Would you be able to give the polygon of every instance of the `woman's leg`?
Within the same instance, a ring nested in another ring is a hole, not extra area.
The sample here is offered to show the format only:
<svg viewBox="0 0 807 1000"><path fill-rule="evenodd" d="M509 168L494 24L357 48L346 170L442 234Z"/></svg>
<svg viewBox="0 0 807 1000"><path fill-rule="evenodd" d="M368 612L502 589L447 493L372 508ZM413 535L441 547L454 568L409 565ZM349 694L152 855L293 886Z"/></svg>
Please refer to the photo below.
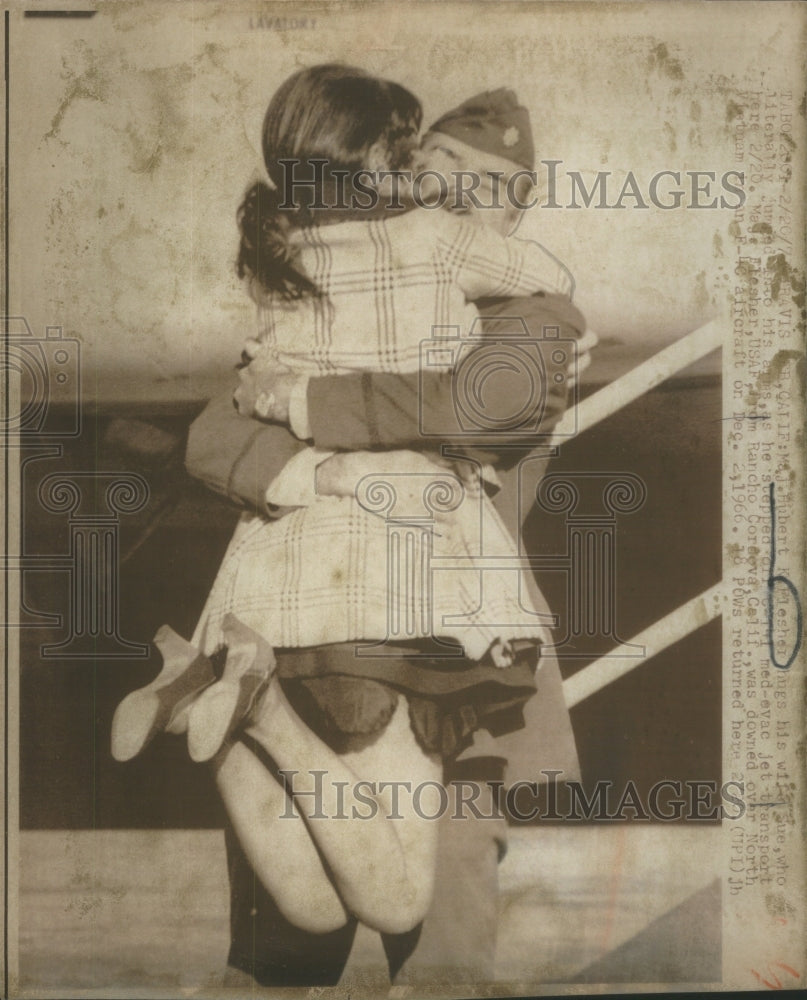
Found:
<svg viewBox="0 0 807 1000"><path fill-rule="evenodd" d="M440 807L441 763L423 752L416 742L409 723L406 700L401 697L393 717L379 738L364 750L338 755L327 747L295 714L276 682L271 683L248 733L287 773L288 786L348 911L376 930L391 933L407 932L418 924L428 909L432 893L437 845L437 821L417 814L433 815ZM254 834L255 825L247 822L245 850L262 878L275 859L268 841L263 849Z"/></svg>
<svg viewBox="0 0 807 1000"><path fill-rule="evenodd" d="M302 930L317 934L329 932L344 926L349 916L325 868L321 857L302 819L292 810L290 800L279 779L273 772L273 761L261 758L239 741L225 746L215 759L216 783L235 831L247 857L279 911L288 922Z"/></svg>

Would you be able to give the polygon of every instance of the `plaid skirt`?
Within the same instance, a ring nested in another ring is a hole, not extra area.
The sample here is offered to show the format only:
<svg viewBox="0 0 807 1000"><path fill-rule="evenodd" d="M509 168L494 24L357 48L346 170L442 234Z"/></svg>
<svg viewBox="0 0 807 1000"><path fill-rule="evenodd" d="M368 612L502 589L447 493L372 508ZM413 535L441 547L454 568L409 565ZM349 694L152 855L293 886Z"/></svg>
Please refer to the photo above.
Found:
<svg viewBox="0 0 807 1000"><path fill-rule="evenodd" d="M192 642L208 655L221 645L223 620L230 612L277 648L301 648L364 640L406 643L432 637L473 660L481 660L497 640L549 641L544 617L535 611L524 572L518 567L518 548L483 490L459 510L426 525L415 518L392 522L363 508L354 497L322 497L274 522L245 513L238 525L214 583Z"/></svg>
<svg viewBox="0 0 807 1000"><path fill-rule="evenodd" d="M267 639L276 651L278 676L293 706L313 730L343 752L368 744L384 729L401 695L407 698L412 729L422 748L447 758L463 750L480 726L497 736L523 727L522 707L535 692L535 674L546 632L540 616L532 613L527 586L520 572L509 572L509 590L491 590L480 601L481 577L474 569L457 569L454 580L444 580L443 599L463 593L462 574L471 577L464 594L464 624L435 627L433 635L409 636L390 642L390 607L387 526L383 519L360 509L352 498L328 498L327 502L298 510L274 523L253 515L244 515L235 532L193 638L193 644L209 656L221 651L224 643L223 620L229 612ZM511 555L515 545L496 515L494 530L484 533L489 552ZM489 656L489 643L502 636L517 650L512 664L497 667ZM436 552L446 552L455 541L437 530ZM423 566L423 552L414 547L409 553L414 565ZM420 531L421 546L431 546L435 538ZM315 521L322 534L303 531ZM424 604L429 595L421 590L414 598Z"/></svg>

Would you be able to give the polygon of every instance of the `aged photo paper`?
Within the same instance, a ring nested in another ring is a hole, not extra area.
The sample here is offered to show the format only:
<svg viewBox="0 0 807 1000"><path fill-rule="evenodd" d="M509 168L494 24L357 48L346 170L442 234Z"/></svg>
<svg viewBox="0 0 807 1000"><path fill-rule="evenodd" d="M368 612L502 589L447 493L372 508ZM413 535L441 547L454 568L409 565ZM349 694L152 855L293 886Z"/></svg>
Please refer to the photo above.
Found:
<svg viewBox="0 0 807 1000"><path fill-rule="evenodd" d="M2 317L4 766L3 995L10 998L275 996L458 997L804 988L807 977L807 858L805 854L805 253L807 8L803 3L215 0L14 1L4 5Z"/></svg>

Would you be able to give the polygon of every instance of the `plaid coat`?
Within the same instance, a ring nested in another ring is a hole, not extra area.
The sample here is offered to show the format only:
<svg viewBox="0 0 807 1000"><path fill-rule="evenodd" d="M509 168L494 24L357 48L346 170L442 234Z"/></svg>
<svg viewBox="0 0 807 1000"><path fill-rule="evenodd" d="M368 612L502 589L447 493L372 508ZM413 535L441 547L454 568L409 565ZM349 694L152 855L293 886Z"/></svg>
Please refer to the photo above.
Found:
<svg viewBox="0 0 807 1000"><path fill-rule="evenodd" d="M245 515L228 550L195 637L208 652L220 645L222 617L231 611L278 648L387 638L392 630L400 640L432 634L460 641L469 657L479 659L497 638L546 639L543 616L536 614L522 571L490 564L517 555L517 548L482 487L437 468L430 477L417 455L408 477L405 463L386 474L379 455L371 458L372 480L347 484L353 496L313 496L310 504L273 523ZM290 304L272 300L259 307L260 336L270 356L300 374L319 375L354 372L416 372L436 326L463 334L478 315L469 300L486 296L517 296L542 291L566 293L572 287L568 271L538 245L504 238L487 228L445 213L416 210L394 218L341 223L296 232L297 261L323 293ZM422 503L435 497L434 489L461 499L424 510ZM393 499L383 510L374 502L379 489L392 486ZM429 364L449 371L451 357L436 351ZM405 534L405 566L390 555ZM426 568L435 557L443 562L427 581ZM400 531L413 518L423 530Z"/></svg>
<svg viewBox="0 0 807 1000"><path fill-rule="evenodd" d="M456 327L456 334L466 333L478 314L471 302L482 297L513 297L543 291L569 295L573 285L569 271L537 243L504 238L489 228L446 212L418 209L392 217L340 223L294 231L291 246L298 253L297 262L323 293L288 303L273 298L259 306L260 338L274 358L298 372L314 376L359 371L402 373L417 371L421 366L421 351L434 336L434 328Z"/></svg>

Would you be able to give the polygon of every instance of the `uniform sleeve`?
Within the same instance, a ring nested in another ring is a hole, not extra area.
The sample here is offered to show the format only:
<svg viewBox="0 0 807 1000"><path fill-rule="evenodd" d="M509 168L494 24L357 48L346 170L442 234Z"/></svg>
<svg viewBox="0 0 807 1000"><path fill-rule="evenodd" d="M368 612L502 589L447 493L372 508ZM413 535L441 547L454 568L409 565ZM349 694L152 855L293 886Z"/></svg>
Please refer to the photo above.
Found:
<svg viewBox="0 0 807 1000"><path fill-rule="evenodd" d="M307 446L282 425L265 423L239 415L233 406L232 392L228 391L213 399L190 426L184 465L189 474L240 505L270 517L280 517L286 510L267 503L267 489L294 456Z"/></svg>
<svg viewBox="0 0 807 1000"><path fill-rule="evenodd" d="M460 431L453 402L452 373L429 371L409 374L361 373L319 377L309 380L308 413L314 443L320 448L350 450L386 449L401 447L421 447L434 446L434 441L421 433L423 427L444 427L445 439L452 439Z"/></svg>
<svg viewBox="0 0 807 1000"><path fill-rule="evenodd" d="M438 239L438 253L469 301L484 297L507 297L528 295L543 292L571 297L574 285L571 273L556 257L539 244L532 241L503 236L487 226L457 220L446 213L447 220Z"/></svg>
<svg viewBox="0 0 807 1000"><path fill-rule="evenodd" d="M483 461L498 464L516 461L521 453L512 449L525 441L523 435L511 436L504 430L479 438L461 421L456 402L456 373L429 370L403 375L372 373L329 376L311 379L308 388L308 411L313 439L319 448L351 450L404 447L417 449L442 444L469 446L468 452ZM549 435L565 409L567 400L566 383L568 360L555 361L559 338L576 341L585 331L585 318L565 297L538 295L517 299L479 302L480 316L520 315L543 358L547 381L547 393L536 401L537 435ZM513 408L513 398L524 391L524 380L506 369L486 394L486 413L490 423L505 423ZM472 365L474 353L487 350L484 338L465 361Z"/></svg>

